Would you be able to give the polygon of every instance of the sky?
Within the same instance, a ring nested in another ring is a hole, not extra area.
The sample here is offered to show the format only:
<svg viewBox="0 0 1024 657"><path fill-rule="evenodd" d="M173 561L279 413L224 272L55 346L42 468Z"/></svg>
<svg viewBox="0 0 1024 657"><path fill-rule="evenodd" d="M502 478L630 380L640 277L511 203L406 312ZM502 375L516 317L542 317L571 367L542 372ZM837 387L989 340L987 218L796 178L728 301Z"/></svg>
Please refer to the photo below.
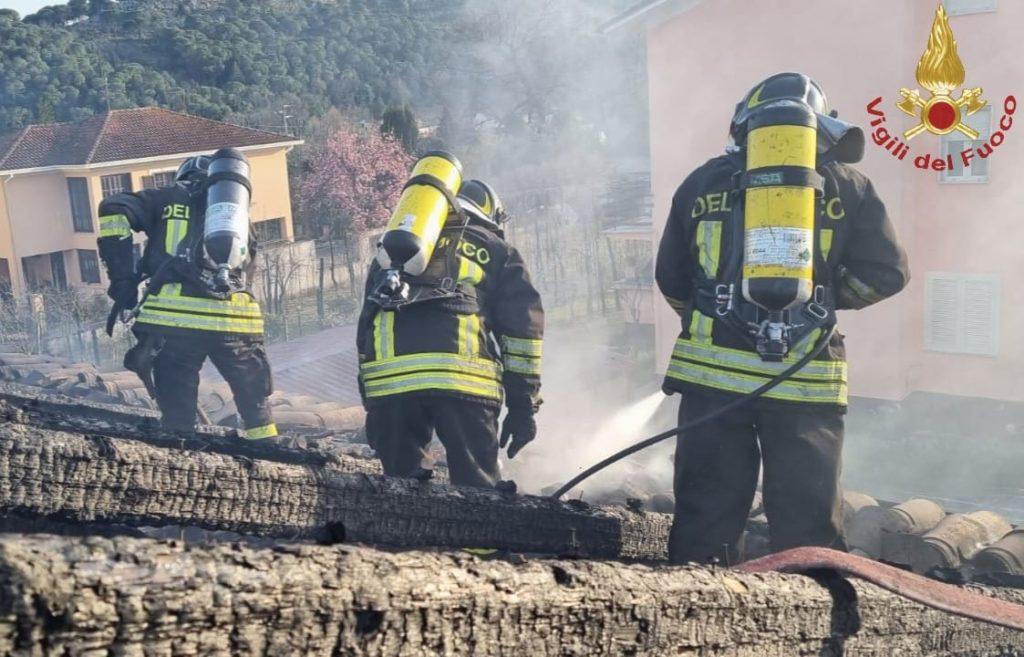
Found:
<svg viewBox="0 0 1024 657"><path fill-rule="evenodd" d="M44 6L56 4L62 4L61 0L0 0L0 8L8 8L16 10L22 16L33 13Z"/></svg>

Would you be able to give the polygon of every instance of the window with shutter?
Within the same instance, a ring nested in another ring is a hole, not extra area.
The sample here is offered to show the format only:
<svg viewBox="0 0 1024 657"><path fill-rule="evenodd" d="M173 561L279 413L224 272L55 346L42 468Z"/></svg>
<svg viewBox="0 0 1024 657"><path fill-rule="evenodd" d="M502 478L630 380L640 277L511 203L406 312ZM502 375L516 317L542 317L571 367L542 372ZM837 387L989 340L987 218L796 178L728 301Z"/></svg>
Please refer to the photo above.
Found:
<svg viewBox="0 0 1024 657"><path fill-rule="evenodd" d="M980 148L991 136L991 124L992 118L991 107L986 107L973 115L964 117L964 122L979 133L979 140L971 140L965 135L957 131L941 137L942 156L952 155L954 167L953 171L944 171L939 174L940 181L947 183L983 183L988 181L989 167L989 159L974 156L969 167L964 167L961 153L970 148Z"/></svg>
<svg viewBox="0 0 1024 657"><path fill-rule="evenodd" d="M952 16L980 13L997 11L998 5L998 0L943 0L947 12Z"/></svg>
<svg viewBox="0 0 1024 657"><path fill-rule="evenodd" d="M119 193L132 191L132 183L130 174L116 174L101 177L101 186L102 194L104 199Z"/></svg>
<svg viewBox="0 0 1024 657"><path fill-rule="evenodd" d="M996 356L999 349L999 309L1001 290L1000 280L995 276L942 273L928 273L926 280L925 347L930 351Z"/></svg>

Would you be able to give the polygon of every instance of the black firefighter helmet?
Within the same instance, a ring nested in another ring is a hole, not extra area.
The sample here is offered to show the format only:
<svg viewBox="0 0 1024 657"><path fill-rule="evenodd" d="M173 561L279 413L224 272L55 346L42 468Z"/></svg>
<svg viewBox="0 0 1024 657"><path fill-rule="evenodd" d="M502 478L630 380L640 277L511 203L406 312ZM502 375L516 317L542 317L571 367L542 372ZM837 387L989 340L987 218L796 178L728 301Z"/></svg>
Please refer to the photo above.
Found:
<svg viewBox="0 0 1024 657"><path fill-rule="evenodd" d="M818 154L830 153L833 159L844 162L856 162L863 158L865 142L864 133L859 127L838 119L838 112L830 109L826 94L820 85L808 76L800 73L786 72L771 76L753 87L737 105L730 126L730 134L737 145L745 145L749 118L765 107L772 105L797 102L810 107L818 117Z"/></svg>
<svg viewBox="0 0 1024 657"><path fill-rule="evenodd" d="M180 165L175 174L175 181L180 183L189 182L201 181L206 178L210 162L212 157L205 155L191 157L187 159Z"/></svg>
<svg viewBox="0 0 1024 657"><path fill-rule="evenodd" d="M472 217L499 227L507 221L509 217L499 197L490 185L480 180L466 180L461 186L457 196L457 200L461 208Z"/></svg>

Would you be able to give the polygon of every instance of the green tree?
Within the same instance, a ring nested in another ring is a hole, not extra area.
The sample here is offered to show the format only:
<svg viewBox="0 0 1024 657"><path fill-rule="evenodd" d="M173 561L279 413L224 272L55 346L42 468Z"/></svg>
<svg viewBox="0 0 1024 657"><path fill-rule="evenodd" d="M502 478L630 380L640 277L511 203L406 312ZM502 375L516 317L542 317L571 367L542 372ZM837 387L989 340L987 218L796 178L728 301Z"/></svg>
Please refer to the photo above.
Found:
<svg viewBox="0 0 1024 657"><path fill-rule="evenodd" d="M419 135L419 128L414 114L409 106L406 105L400 108L392 108L385 111L382 119L381 130L382 134L390 136L399 141L408 153L412 153L416 151Z"/></svg>

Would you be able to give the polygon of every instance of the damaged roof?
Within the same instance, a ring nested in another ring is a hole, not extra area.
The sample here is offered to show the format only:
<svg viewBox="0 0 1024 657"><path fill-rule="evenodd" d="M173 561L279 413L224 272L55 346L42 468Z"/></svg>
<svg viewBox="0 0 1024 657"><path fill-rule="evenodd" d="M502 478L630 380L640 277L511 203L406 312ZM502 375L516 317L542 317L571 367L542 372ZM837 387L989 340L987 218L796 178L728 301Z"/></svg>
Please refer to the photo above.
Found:
<svg viewBox="0 0 1024 657"><path fill-rule="evenodd" d="M77 122L31 125L16 132L0 136L0 171L13 171L66 166L83 166L211 151L224 147L238 148L277 145L297 145L302 142L290 136L226 123L155 107L113 110Z"/></svg>

